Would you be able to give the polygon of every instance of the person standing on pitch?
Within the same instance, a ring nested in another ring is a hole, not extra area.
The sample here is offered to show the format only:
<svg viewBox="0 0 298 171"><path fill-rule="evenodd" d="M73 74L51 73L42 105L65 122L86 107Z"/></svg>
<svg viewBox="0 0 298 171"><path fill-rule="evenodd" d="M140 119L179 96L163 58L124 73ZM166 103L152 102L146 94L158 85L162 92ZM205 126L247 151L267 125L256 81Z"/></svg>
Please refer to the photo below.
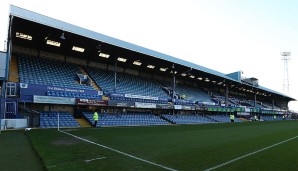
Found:
<svg viewBox="0 0 298 171"><path fill-rule="evenodd" d="M230 118L231 122L234 122L235 117L234 114L230 114Z"/></svg>
<svg viewBox="0 0 298 171"><path fill-rule="evenodd" d="M93 115L94 125L92 126L96 127L98 120L98 112L97 111L99 110L96 109Z"/></svg>

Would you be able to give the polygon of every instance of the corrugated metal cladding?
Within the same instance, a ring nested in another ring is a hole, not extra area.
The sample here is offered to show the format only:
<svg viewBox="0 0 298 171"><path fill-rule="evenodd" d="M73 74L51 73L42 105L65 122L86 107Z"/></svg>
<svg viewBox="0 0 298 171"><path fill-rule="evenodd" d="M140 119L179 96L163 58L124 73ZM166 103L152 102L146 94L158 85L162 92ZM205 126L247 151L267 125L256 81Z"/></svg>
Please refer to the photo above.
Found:
<svg viewBox="0 0 298 171"><path fill-rule="evenodd" d="M52 18L43 15L21 8L11 5L10 8L10 15L25 19L34 22L62 30L86 37L92 39L93 39L110 44L130 50L134 51L154 57L185 66L217 76L221 77L225 79L240 83L239 81L231 78L227 76L223 73L201 66L184 60L180 59L155 51L146 48L127 42L111 37L89 30ZM262 90L268 91L273 93L287 97L289 97L285 95L277 92L260 86L258 88Z"/></svg>

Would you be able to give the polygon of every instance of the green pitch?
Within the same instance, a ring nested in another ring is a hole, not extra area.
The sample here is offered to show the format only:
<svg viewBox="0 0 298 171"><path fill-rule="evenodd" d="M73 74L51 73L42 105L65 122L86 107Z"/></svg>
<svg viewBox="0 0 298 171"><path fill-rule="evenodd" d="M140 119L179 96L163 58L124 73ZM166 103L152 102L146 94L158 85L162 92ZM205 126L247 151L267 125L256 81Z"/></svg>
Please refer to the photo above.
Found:
<svg viewBox="0 0 298 171"><path fill-rule="evenodd" d="M298 122L294 121L279 121L277 122L256 122L234 123L199 125L155 126L149 127L131 127L97 128L63 129L61 130L88 140L145 160L156 163L174 170L204 170L278 143L283 142L273 147L223 166L216 170L297 170L298 166L298 128ZM57 129L43 129L39 130L33 130L27 133L35 150L42 159L42 162L48 170L62 171L87 170L122 170L165 170L164 168L135 159L116 152L75 138L71 136L57 131ZM283 141L293 138L292 140L284 142Z"/></svg>

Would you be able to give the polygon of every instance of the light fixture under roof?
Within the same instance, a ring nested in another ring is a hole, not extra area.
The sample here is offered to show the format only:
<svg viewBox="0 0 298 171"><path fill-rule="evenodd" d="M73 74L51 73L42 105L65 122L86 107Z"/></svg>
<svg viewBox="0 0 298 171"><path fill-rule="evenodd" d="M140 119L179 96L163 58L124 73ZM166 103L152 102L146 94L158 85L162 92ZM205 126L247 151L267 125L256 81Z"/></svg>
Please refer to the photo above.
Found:
<svg viewBox="0 0 298 171"><path fill-rule="evenodd" d="M203 78L201 77L196 78L199 80L203 80Z"/></svg>
<svg viewBox="0 0 298 171"><path fill-rule="evenodd" d="M101 45L100 44L96 46L97 51L100 52L101 52Z"/></svg>
<svg viewBox="0 0 298 171"><path fill-rule="evenodd" d="M160 68L160 71L164 72L169 68Z"/></svg>
<svg viewBox="0 0 298 171"><path fill-rule="evenodd" d="M30 35L18 32L16 32L16 37L19 38L25 39L28 40L32 40L32 36Z"/></svg>
<svg viewBox="0 0 298 171"><path fill-rule="evenodd" d="M128 60L126 58L118 57L118 59L117 60L121 62L126 62Z"/></svg>
<svg viewBox="0 0 298 171"><path fill-rule="evenodd" d="M195 78L195 76L193 75L188 76L191 78Z"/></svg>
<svg viewBox="0 0 298 171"><path fill-rule="evenodd" d="M147 68L154 69L156 67L153 65L148 65Z"/></svg>
<svg viewBox="0 0 298 171"><path fill-rule="evenodd" d="M64 33L64 31L60 37L60 39L65 40L66 39Z"/></svg>
<svg viewBox="0 0 298 171"><path fill-rule="evenodd" d="M105 58L109 58L110 55L108 54L103 53L99 53L99 56Z"/></svg>
<svg viewBox="0 0 298 171"><path fill-rule="evenodd" d="M139 60L135 61L134 60L133 64L139 66L142 64Z"/></svg>
<svg viewBox="0 0 298 171"><path fill-rule="evenodd" d="M205 81L207 82L211 81L207 79Z"/></svg>
<svg viewBox="0 0 298 171"><path fill-rule="evenodd" d="M73 45L72 50L80 52L84 52L85 49L80 47L74 46Z"/></svg>
<svg viewBox="0 0 298 171"><path fill-rule="evenodd" d="M216 81L212 81L212 83L216 83Z"/></svg>
<svg viewBox="0 0 298 171"><path fill-rule="evenodd" d="M57 42L52 40L48 40L47 39L46 44L58 47L60 47L61 43L59 42Z"/></svg>
<svg viewBox="0 0 298 171"><path fill-rule="evenodd" d="M186 74L184 73L182 73L181 76L186 76Z"/></svg>

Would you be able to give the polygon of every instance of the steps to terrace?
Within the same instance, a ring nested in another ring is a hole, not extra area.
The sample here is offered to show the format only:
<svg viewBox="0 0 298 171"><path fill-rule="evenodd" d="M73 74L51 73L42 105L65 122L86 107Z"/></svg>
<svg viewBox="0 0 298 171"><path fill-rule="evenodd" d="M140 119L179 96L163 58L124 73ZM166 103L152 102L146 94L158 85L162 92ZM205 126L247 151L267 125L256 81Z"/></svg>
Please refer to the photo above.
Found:
<svg viewBox="0 0 298 171"><path fill-rule="evenodd" d="M19 82L18 66L16 57L12 56L10 65L9 70L9 81L12 82Z"/></svg>
<svg viewBox="0 0 298 171"><path fill-rule="evenodd" d="M101 89L99 87L92 78L92 77L89 76L89 75L83 67L79 67L79 68L82 73L82 74L87 75L88 75L88 76L91 80L91 85L94 89L99 91Z"/></svg>
<svg viewBox="0 0 298 171"><path fill-rule="evenodd" d="M75 119L80 125L80 127L91 127L91 124L90 126L89 122L82 118L78 118L80 119Z"/></svg>

